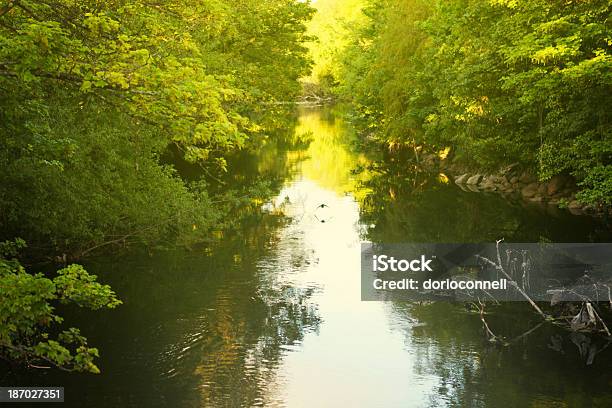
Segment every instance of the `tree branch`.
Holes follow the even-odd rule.
[[[19,1],[20,0],[13,0],[15,1],[10,1],[4,6],[0,9],[0,17],[4,16],[6,14],[11,11],[14,7],[18,5]]]
[[[514,280],[504,269],[502,265],[501,257],[499,249],[499,244],[504,241],[502,239],[496,241],[497,263],[479,255],[476,256],[493,266],[504,275],[510,284],[527,300],[536,311],[539,314],[545,319],[549,318],[541,309]]]
[[[78,76],[69,74],[61,73],[55,74],[44,72],[31,72],[34,76],[47,79],[69,82],[77,84],[82,84],[84,80],[83,78]],[[134,89],[127,89],[123,90],[116,87],[106,85],[108,86],[98,87],[95,89],[107,90],[115,92],[122,92],[134,94],[153,96],[154,95],[158,95],[159,93],[155,91],[150,91]],[[0,76],[3,76],[13,78],[18,78],[17,74],[11,71],[5,70],[0,70]]]

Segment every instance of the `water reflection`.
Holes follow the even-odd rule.
[[[609,242],[612,238],[612,230],[604,223],[587,216],[573,216],[567,211],[544,205],[527,204],[520,200],[512,202],[495,193],[487,193],[463,191],[443,175],[429,172],[417,165],[409,163],[411,159],[399,160],[388,158],[374,160],[356,170],[359,183],[355,195],[359,201],[362,222],[371,226],[365,238],[373,242],[492,242],[503,237],[508,242]]]
[[[513,346],[505,348],[488,343],[479,318],[463,306],[446,303],[422,304],[395,303],[388,317],[392,329],[404,334],[406,351],[415,356],[414,375],[434,378],[435,385],[426,391],[428,401],[419,406],[515,407],[520,406],[612,406],[612,376],[607,368],[612,362],[612,355],[604,339],[569,333],[549,325],[539,325],[540,321],[526,305],[513,303],[489,309],[495,312],[486,318],[496,334],[519,339]],[[612,236],[609,226],[588,217],[576,217],[563,210],[509,201],[495,194],[467,192],[461,190],[442,175],[429,172],[407,159],[401,160],[386,157],[373,160],[357,170],[358,183],[355,195],[359,202],[362,222],[368,226],[363,238],[375,242],[492,242],[502,237],[511,242],[609,242]]]
[[[68,407],[237,407],[241,406],[298,407],[349,407],[536,406],[610,406],[612,378],[608,369],[612,360],[609,349],[543,326],[510,348],[498,349],[485,341],[479,319],[462,305],[367,302],[360,301],[359,243],[364,239],[385,242],[450,242],[489,241],[502,236],[511,241],[585,241],[603,239],[603,231],[589,220],[562,214],[550,215],[507,203],[497,196],[462,192],[436,175],[408,171],[395,162],[370,161],[355,151],[351,132],[333,110],[302,109],[294,131],[275,142],[263,140],[259,152],[245,152],[231,162],[232,176],[246,186],[264,177],[278,193],[238,229],[220,234],[205,247],[187,251],[166,251],[151,256],[147,253],[100,259],[87,267],[113,286],[125,302],[120,309],[86,318],[70,312],[71,319],[102,351],[100,376],[67,375],[57,372],[10,373],[10,383],[65,385]],[[497,332],[512,339],[539,323],[528,309],[512,305],[499,308],[489,321]],[[596,354],[590,366],[585,364],[594,350]]]
[[[296,134],[312,135],[312,141],[306,151],[307,160],[301,163],[300,173],[302,177],[316,183],[318,187],[336,192],[341,195],[354,190],[354,177],[352,177],[352,171],[356,166],[363,165],[367,162],[364,156],[353,150],[353,135],[341,115],[342,113],[341,108],[334,108],[340,111],[302,108],[300,112],[299,120],[296,129]]]
[[[610,406],[612,399],[610,388],[612,377],[608,370],[612,357],[601,353],[601,361],[596,361],[593,366],[587,366],[570,340],[572,336],[550,325],[538,326],[538,320],[528,308],[513,304],[505,305],[488,317],[490,325],[499,333],[511,336],[518,335],[533,327],[539,327],[512,347],[499,347],[487,342],[478,319],[461,307],[446,303],[437,303],[428,305],[396,304],[391,317],[396,323],[395,328],[405,333],[407,346],[416,354],[415,370],[422,375],[431,375],[437,378],[437,386],[431,390],[429,406],[486,406],[505,407],[528,406]],[[411,327],[403,323],[415,319],[421,323]]]

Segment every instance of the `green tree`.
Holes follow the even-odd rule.
[[[38,253],[82,255],[110,243],[144,242],[151,245],[170,241],[179,234],[185,242],[206,239],[207,230],[226,219],[227,211],[240,204],[236,192],[212,193],[211,184],[218,183],[227,166],[227,159],[241,149],[255,148],[284,122],[270,118],[279,111],[272,102],[296,98],[300,88],[297,79],[308,71],[309,65],[304,45],[306,25],[313,12],[308,4],[291,0],[183,2],[172,1],[156,4],[134,0],[104,2],[57,0],[7,2],[0,10],[0,182],[5,187],[0,194],[0,228],[2,240],[22,235]],[[201,179],[188,184],[164,158],[170,150],[176,150],[187,160],[202,166]],[[246,194],[261,194],[259,188]]]
[[[611,204],[612,131],[608,112],[611,101],[611,35],[608,20],[612,5],[607,1],[562,1],[462,0],[453,2],[410,0],[396,1],[372,0],[365,10],[368,20],[365,26],[354,28],[352,44],[345,53],[342,86],[345,95],[353,100],[364,125],[380,141],[392,147],[401,146],[435,150],[451,146],[455,159],[475,168],[492,170],[517,161],[536,172],[544,180],[560,173],[572,174],[578,180],[581,191],[577,197],[585,202]]]
[[[291,0],[167,1],[160,3],[137,0],[86,1],[61,0],[11,0],[0,3],[0,185],[0,240],[23,237],[30,245],[24,257],[73,259],[114,244],[187,245],[213,238],[210,230],[226,228],[237,221],[238,216],[271,193],[270,183],[264,183],[254,174],[245,182],[225,186],[227,165],[242,150],[259,148],[288,122],[278,118],[283,109],[275,102],[295,99],[301,89],[297,79],[307,73],[310,63],[304,46],[306,25],[313,12],[308,3]],[[54,274],[28,273],[15,258],[15,247],[6,241],[0,256],[0,355],[34,366],[51,364],[67,370],[98,372],[93,360],[99,354],[74,327],[61,331],[62,317],[55,313],[56,303],[72,303],[94,310],[116,307],[120,302],[108,286],[100,284],[79,265],[70,265]],[[180,173],[186,162],[197,168],[197,175]]]
[[[94,363],[94,359],[99,356],[98,349],[88,346],[86,338],[81,335],[79,329],[72,327],[59,332],[59,325],[63,322],[63,318],[56,314],[54,305],[58,303],[70,303],[93,310],[116,307],[122,303],[109,286],[98,283],[95,275],[90,275],[79,265],[71,265],[58,271],[55,279],[49,279],[40,274],[29,274],[16,259],[7,259],[15,255],[17,250],[25,245],[20,239],[13,241],[0,243],[0,310],[0,355],[25,364],[29,367],[42,367],[50,364],[66,371],[76,371],[99,373],[99,369]]]

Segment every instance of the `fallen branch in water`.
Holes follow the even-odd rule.
[[[543,319],[540,323],[523,333],[509,340],[494,333],[485,318],[485,304],[478,299],[478,304],[475,304],[479,311],[479,315],[488,340],[491,342],[505,346],[509,346],[514,343],[528,336],[547,322],[563,328],[573,333],[584,332],[598,332],[605,333],[608,339],[612,339],[612,333],[589,297],[580,294],[570,289],[560,289],[555,291],[562,292],[567,292],[579,297],[582,301],[582,305],[578,314],[560,317],[555,317],[547,314],[542,309],[510,275],[504,268],[500,253],[500,244],[504,239],[496,241],[496,248],[497,262],[478,255],[478,258],[491,265],[507,279],[508,283],[518,291],[521,295]],[[610,287],[606,285],[608,292],[608,301],[612,304],[612,296],[610,296]]]
[[[484,304],[479,300],[478,299],[479,307],[479,314],[487,335],[489,341],[497,343],[500,343],[504,345],[509,345],[504,341],[499,339],[501,339],[501,338],[494,334],[490,328],[484,316]]]
[[[543,321],[521,334],[509,340],[507,340],[501,336],[497,335],[492,331],[485,318],[485,304],[478,299],[478,306],[480,318],[482,322],[489,341],[498,344],[505,346],[509,346],[528,336],[539,328],[544,325],[545,321]]]
[[[590,323],[594,323],[596,325],[598,321],[601,325],[603,330],[607,335],[608,337],[612,337],[612,334],[605,322],[592,304],[592,300],[590,298],[570,289],[558,289],[554,292],[562,293],[567,292],[582,299],[582,305],[581,309],[577,315],[561,317],[553,320],[557,325],[559,320],[566,320],[570,319],[569,324],[573,331],[579,331],[584,328]],[[586,315],[586,320],[582,318]]]
[[[493,266],[506,277],[508,283],[514,287],[531,305],[536,311],[539,314],[545,319],[549,318],[533,300],[527,294],[516,282],[503,268],[499,248],[499,244],[504,241],[502,239],[496,241],[497,263],[492,261],[487,258],[477,255],[478,258],[483,260]]]
[[[542,321],[535,326],[518,336],[515,337],[509,341],[509,344],[514,343],[521,339],[526,337],[535,331],[543,325],[546,322]]]

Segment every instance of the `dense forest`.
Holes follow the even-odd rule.
[[[40,360],[71,370],[98,371],[92,361],[97,353],[74,328],[58,333],[53,324],[61,322],[50,302],[69,302],[94,309],[116,306],[120,302],[108,286],[101,285],[77,264],[61,270],[55,278],[28,274],[13,257],[26,251],[30,258],[70,261],[112,244],[143,243],[152,246],[168,243],[192,243],[206,239],[213,228],[224,228],[240,208],[267,194],[265,180],[251,185],[214,189],[222,180],[228,157],[241,149],[255,149],[282,124],[277,117],[283,107],[274,102],[296,99],[301,89],[297,79],[308,73],[309,61],[304,44],[306,23],[314,12],[308,4],[288,0],[186,1],[151,2],[136,0],[107,1],[19,0],[4,2],[0,8],[0,235],[4,260],[0,262],[0,350],[11,358],[34,364]],[[166,160],[169,155],[199,167],[201,177],[187,180]]]
[[[371,0],[358,2],[346,0],[342,2],[323,1],[319,8],[336,7],[337,24],[333,27],[319,23],[325,36],[337,35],[336,41],[317,44],[324,49],[316,54],[315,79],[329,91],[352,101],[357,112],[358,122],[364,134],[392,148],[425,149],[435,153],[450,146],[452,158],[467,168],[492,171],[517,162],[545,181],[558,174],[575,177],[579,188],[577,198],[585,203],[609,206],[612,202],[612,129],[610,119],[612,100],[612,29],[610,20],[611,4],[607,0],[569,1],[460,0],[451,2],[410,0],[398,1]],[[364,10],[361,15],[353,13],[357,4]]]
[[[206,179],[188,186],[160,158],[170,147],[181,152],[186,160],[200,163],[214,180],[224,170],[227,153],[254,145],[276,124],[270,120],[270,102],[295,98],[300,89],[296,80],[309,69],[303,44],[304,21],[312,14],[308,5],[281,0],[260,2],[164,2],[163,6],[135,1],[105,2],[11,2],[2,10],[0,67],[2,94],[2,195],[0,199],[2,234],[7,238],[19,236],[38,249],[71,255],[113,239],[138,239],[152,244],[179,232],[204,231],[224,214],[213,203],[224,199],[207,194]]]
[[[362,148],[409,153],[388,160],[394,170],[369,181],[370,210],[362,203],[362,221],[373,225],[386,201],[396,201],[396,190],[388,187],[389,182],[418,184],[406,163],[428,155],[443,155],[466,169],[491,172],[516,164],[544,181],[559,175],[572,178],[577,186],[576,200],[607,211],[612,204],[612,69],[611,3],[607,0],[468,0],[444,1],[404,0],[190,0],[182,1],[110,0],[6,0],[0,4],[0,324],[0,356],[27,367],[55,366],[68,371],[100,372],[94,361],[99,353],[75,327],[65,328],[57,305],[70,304],[94,310],[113,308],[123,303],[114,291],[74,262],[121,247],[192,247],[237,224],[246,208],[259,208],[273,193],[272,181],[253,172],[245,182],[227,181],[228,166],[244,151],[257,151],[284,131],[295,130],[294,102],[312,96],[316,101],[334,99],[351,104],[350,113],[341,114],[357,128]],[[436,234],[448,223],[442,215],[468,206],[467,200],[449,209],[450,198],[420,212],[409,209],[402,225],[418,232],[420,223],[435,218]],[[334,156],[338,172],[314,166],[310,171],[331,179],[349,178],[349,163],[351,156],[315,142],[319,156]],[[474,230],[487,239],[497,238],[488,226],[476,225],[482,214],[499,210],[486,206],[473,208]],[[443,239],[464,239],[467,230],[459,223]],[[399,229],[397,240],[407,236]]]

